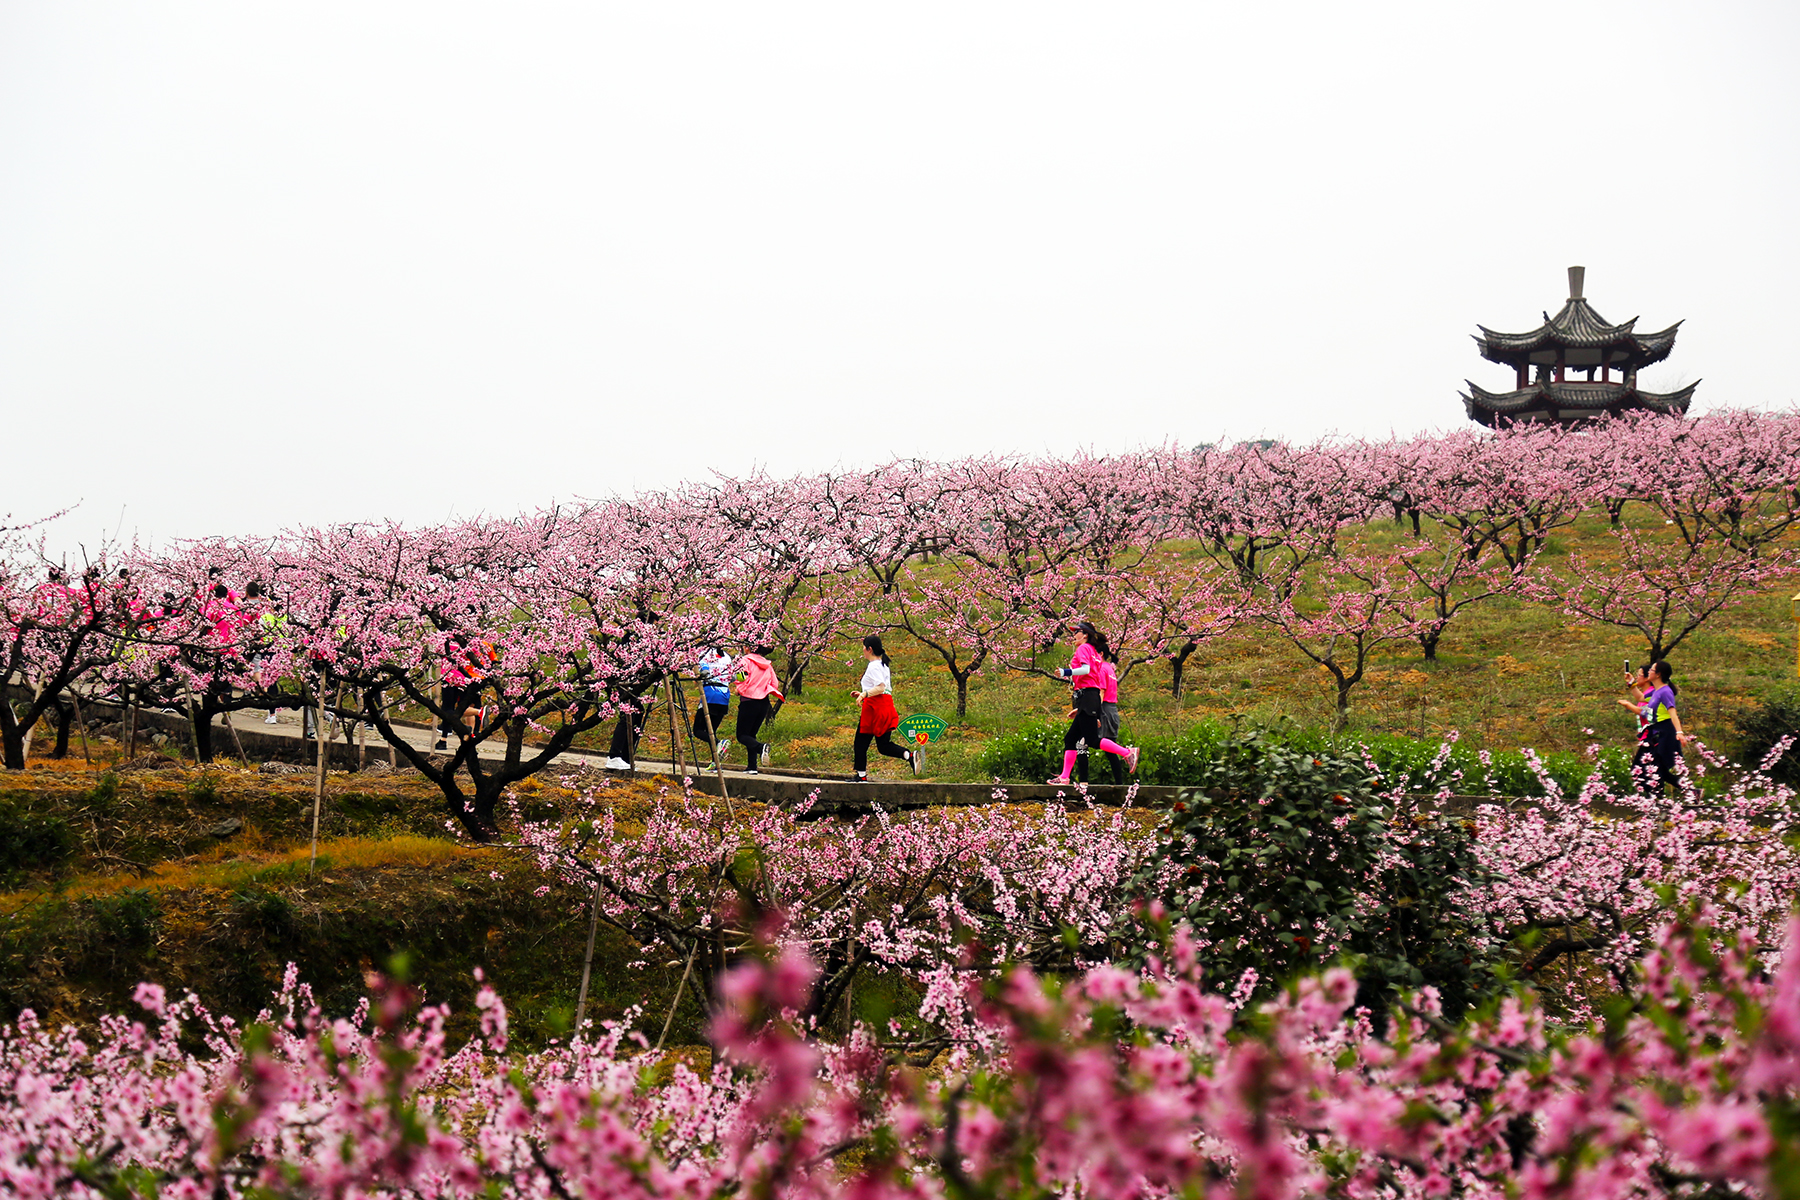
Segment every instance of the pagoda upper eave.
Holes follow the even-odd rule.
[[[1569,365],[1613,365],[1634,368],[1661,362],[1670,356],[1681,321],[1661,331],[1639,335],[1635,331],[1636,318],[1616,325],[1607,323],[1583,297],[1572,297],[1554,317],[1546,313],[1544,323],[1528,333],[1502,333],[1478,325],[1479,333],[1473,336],[1483,357],[1493,362],[1514,367],[1555,362],[1560,354]]]
[[[1576,422],[1628,411],[1645,410],[1674,415],[1686,414],[1699,380],[1671,393],[1647,392],[1625,383],[1573,382],[1536,384],[1520,389],[1499,393],[1490,392],[1467,380],[1469,392],[1462,396],[1469,417],[1489,427],[1501,421],[1515,422],[1534,421]]]

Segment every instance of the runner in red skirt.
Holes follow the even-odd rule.
[[[869,635],[862,640],[867,663],[857,695],[861,706],[858,727],[854,743],[854,762],[857,782],[866,782],[868,749],[872,741],[882,755],[905,759],[918,774],[918,761],[913,753],[898,746],[891,738],[900,721],[893,700],[890,662],[879,635]]]

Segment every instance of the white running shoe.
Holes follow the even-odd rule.
[[[728,756],[731,739],[720,739],[717,743],[715,750],[716,759],[723,760]]]
[[[266,725],[274,725],[278,724],[278,719],[275,711],[271,710],[265,717],[263,723]]]
[[[1137,772],[1140,755],[1140,748],[1136,747],[1131,747],[1128,752],[1127,761],[1128,773],[1133,774]]]
[[[610,757],[605,760],[605,767],[610,770],[627,771],[632,769],[631,764],[622,758]]]
[[[913,774],[917,776],[923,773],[925,761],[925,751],[923,745],[916,745],[909,753]]]
[[[759,762],[763,765],[767,765],[770,761],[770,744],[765,743],[761,745],[759,757]]]

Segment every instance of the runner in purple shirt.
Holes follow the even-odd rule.
[[[1658,777],[1653,789],[1646,781],[1644,788],[1645,795],[1660,794],[1665,786],[1676,782],[1674,764],[1680,745],[1689,739],[1682,727],[1676,705],[1676,690],[1671,683],[1672,669],[1665,660],[1651,664],[1649,681],[1653,686],[1644,699],[1644,714],[1649,720],[1648,738],[1651,755],[1656,765]]]

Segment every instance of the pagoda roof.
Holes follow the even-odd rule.
[[[1570,297],[1554,317],[1545,312],[1543,324],[1527,333],[1503,333],[1478,325],[1479,333],[1473,336],[1483,357],[1490,361],[1516,367],[1533,362],[1547,362],[1554,357],[1554,351],[1568,349],[1611,351],[1602,358],[1609,365],[1640,367],[1664,361],[1672,351],[1680,322],[1658,332],[1639,334],[1634,330],[1638,317],[1619,324],[1608,323],[1583,296],[1584,267],[1570,267]]]
[[[1686,414],[1699,381],[1669,393],[1647,392],[1627,383],[1573,382],[1535,384],[1508,392],[1492,393],[1467,380],[1469,391],[1462,396],[1469,417],[1487,426],[1504,421],[1552,421],[1568,423],[1626,411],[1645,410],[1674,415]]]

